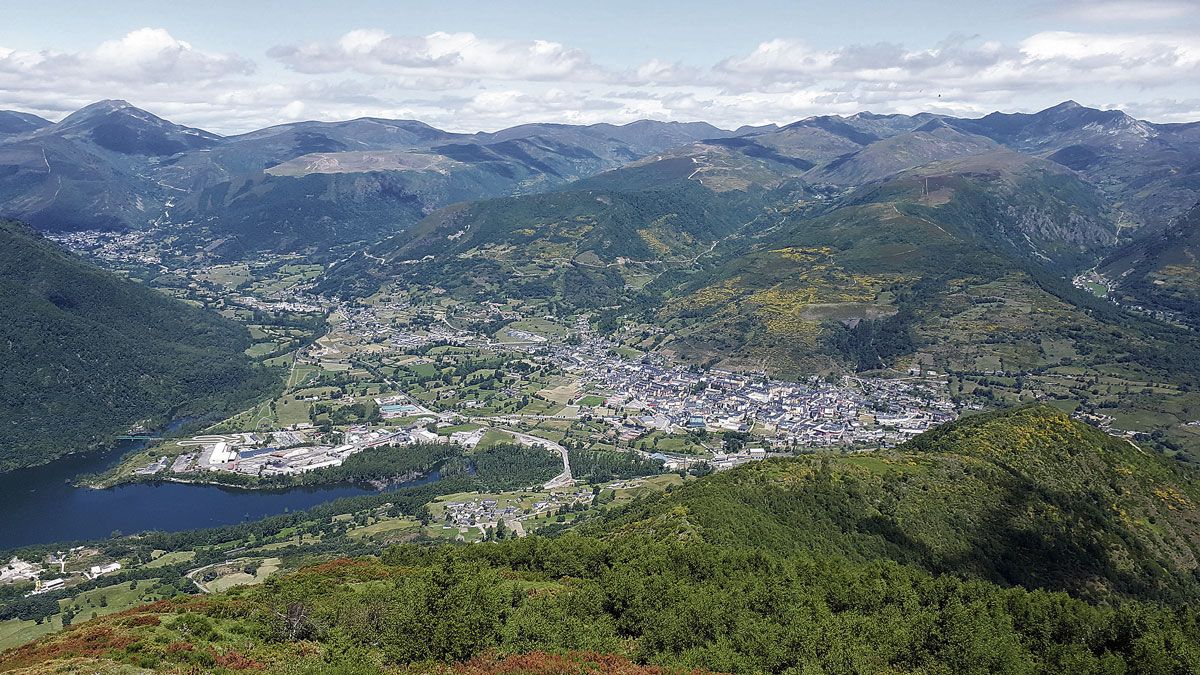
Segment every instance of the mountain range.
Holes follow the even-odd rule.
[[[302,122],[226,137],[172,123],[121,101],[103,101],[84,107],[55,124],[17,113],[0,114],[0,212],[46,230],[143,228],[161,224],[239,238],[251,249],[302,250],[402,229],[434,209],[457,201],[541,190],[608,169],[665,148],[725,133],[707,124],[638,122],[622,126],[526,125],[494,133],[460,134],[445,132],[416,121],[366,118],[336,123]]]
[[[819,116],[784,125],[726,131],[704,123],[670,123],[645,120],[624,125],[527,124],[495,132],[470,134],[446,132],[416,121],[364,118],[342,122],[299,122],[226,137],[170,122],[122,101],[102,101],[78,110],[56,124],[24,113],[0,112],[0,213],[47,230],[148,227],[156,224],[241,238],[251,250],[313,250],[332,242],[367,240],[405,229],[434,210],[458,202],[547,191],[640,160],[653,160],[660,154],[693,161],[696,181],[735,189],[753,176],[733,177],[723,162],[754,162],[764,171],[798,179],[814,189],[848,189],[935,161],[994,152],[1000,147],[1062,165],[1093,186],[1111,204],[1122,230],[1166,226],[1200,199],[1200,124],[1149,124],[1114,110],[1095,110],[1067,102],[1035,114],[992,114],[975,120],[928,114]]]
[[[692,360],[792,377],[818,372],[919,368],[954,373],[960,396],[996,395],[1011,402],[1056,396],[1099,414],[1116,406],[1175,429],[1165,447],[1200,449],[1198,438],[1181,431],[1200,406],[1190,393],[1200,382],[1200,307],[1195,302],[1193,252],[1200,196],[1200,124],[1156,124],[1069,101],[1036,113],[996,113],[973,119],[931,114],[815,116],[784,125],[723,130],[707,124],[644,121],[623,125],[529,124],[489,133],[452,133],[412,120],[359,119],[341,122],[299,122],[226,137],[169,122],[119,100],[85,106],[56,124],[14,112],[0,117],[0,211],[44,230],[149,229],[214,261],[269,252],[300,253],[326,265],[315,290],[351,300],[398,282],[440,289],[463,301],[525,301],[552,313],[584,312],[662,327],[668,337],[641,344]],[[1112,290],[1102,300],[1071,286],[1071,278],[1091,270]]]

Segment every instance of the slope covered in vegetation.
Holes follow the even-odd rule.
[[[370,558],[332,560],[255,585],[201,597],[178,597],[87,622],[0,655],[0,671],[70,669],[104,672],[143,668],[213,672],[253,669],[285,673],[456,672],[653,672],[689,669],[736,672],[916,673],[1186,673],[1200,668],[1200,622],[1191,607],[1196,487],[1192,475],[1041,405],[964,419],[919,437],[892,453],[761,462],[687,483],[673,492],[636,501],[557,538],[532,537],[476,546],[398,546]]]
[[[737,672],[929,672],[933,673],[1190,672],[1200,665],[1200,628],[1193,613],[1131,602],[1116,608],[1092,606],[1061,593],[1033,592],[927,573],[890,562],[866,563],[750,550],[738,551],[696,542],[603,541],[569,536],[554,540],[527,539],[486,546],[391,549],[378,560],[337,560],[255,586],[212,596],[171,599],[78,626],[0,656],[0,671],[68,665],[87,672],[133,667],[222,673],[248,669],[293,673],[472,672],[470,659],[493,661],[531,652],[608,654],[598,660]],[[558,672],[553,658],[527,659],[523,672]]]
[[[815,551],[864,561],[884,558],[918,565],[933,572],[961,574],[1005,584],[1065,591],[1093,599],[1118,594],[1183,602],[1200,598],[1197,570],[1200,557],[1200,487],[1193,472],[1070,418],[1051,406],[1033,405],[1007,411],[972,416],[928,432],[893,451],[845,457],[814,457],[754,464],[698,482],[617,516],[604,525],[604,537],[650,531],[663,538],[684,538],[731,546],[747,542],[779,552]]]
[[[0,448],[0,470],[45,463],[61,455],[88,449],[139,422],[159,424],[179,416],[210,416],[225,412],[261,394],[275,383],[276,376],[253,365],[243,352],[251,343],[246,329],[215,314],[200,310],[107,272],[65,252],[22,225],[0,221],[0,343],[5,371],[0,383],[0,422],[6,433]]]

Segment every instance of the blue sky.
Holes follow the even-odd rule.
[[[122,98],[174,120],[228,134],[297,119],[337,119],[365,115],[417,118],[450,130],[493,129],[529,121],[624,122],[642,118],[709,121],[724,126],[788,121],[823,113],[935,111],[971,115],[997,110],[1036,110],[1068,98],[1099,107],[1120,107],[1155,122],[1200,119],[1200,3],[1196,0],[1087,0],[1007,2],[742,1],[718,3],[670,1],[448,2],[161,2],[110,0],[102,3],[0,1],[0,108],[27,110],[55,119],[95,99]]]

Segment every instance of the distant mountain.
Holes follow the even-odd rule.
[[[1200,129],[1197,125],[1155,124],[1135,119],[1118,110],[1097,110],[1069,101],[1033,114],[993,113],[977,120],[947,120],[948,124],[968,132],[986,136],[1019,151],[1045,157],[1080,173],[1106,193],[1129,214],[1129,225],[1160,229],[1200,199]]]
[[[157,217],[166,199],[165,188],[144,178],[144,157],[132,158],[103,150],[90,142],[79,142],[62,137],[46,136],[35,138],[24,136],[0,145],[0,216],[17,217],[43,231],[90,229],[123,229],[135,223],[144,224]]]
[[[5,375],[0,384],[0,423],[6,431],[0,446],[0,471],[48,462],[62,455],[91,449],[141,421],[158,426],[180,415],[208,419],[228,413],[269,390],[278,378],[255,367],[243,353],[251,341],[244,327],[107,272],[65,252],[24,225],[0,221],[0,351],[4,353]]]
[[[623,125],[599,124],[584,126],[561,124],[526,124],[492,133],[477,134],[476,139],[487,144],[520,139],[535,138],[552,139],[557,142],[583,148],[597,156],[621,163],[641,158],[653,153],[703,139],[730,136],[729,132],[703,122],[693,122],[689,123],[640,120]]]
[[[121,101],[102,101],[78,110],[63,120],[0,144],[0,216],[15,217],[46,231],[93,228],[110,229],[144,226],[159,217],[172,190],[151,176],[153,169],[165,157],[212,148],[221,138],[205,131],[176,125]]]
[[[881,139],[853,152],[838,157],[805,174],[806,180],[843,186],[853,186],[888,177],[907,169],[957,157],[994,151],[1001,146],[987,138],[958,131],[939,119],[933,119],[917,128]]]
[[[487,287],[507,296],[563,302],[565,306],[610,307],[621,299],[632,276],[643,276],[688,263],[716,247],[716,243],[759,220],[770,205],[808,192],[794,178],[797,170],[787,164],[729,149],[722,140],[712,140],[664,153],[542,193],[456,204],[434,212],[412,227],[337,265],[320,284],[323,291],[352,296],[368,293],[394,278],[417,278],[470,295]]]
[[[1116,285],[1114,292],[1116,299],[1123,303],[1171,313],[1193,327],[1200,327],[1200,205],[1199,203],[1161,232],[1142,237],[1115,252],[1099,265],[1099,269]]]
[[[20,218],[42,229],[125,228],[178,224],[183,235],[202,242],[216,238],[236,238],[239,249],[328,250],[330,246],[374,239],[405,228],[437,208],[460,201],[537,192],[628,163],[652,153],[704,138],[729,134],[708,124],[643,121],[624,125],[526,125],[493,133],[459,134],[445,132],[416,121],[365,118],[343,122],[300,122],[227,137],[171,123],[122,101],[101,101],[79,110],[58,123],[21,134],[0,135],[0,214]]]
[[[29,133],[52,124],[51,122],[35,115],[14,111],[0,110],[0,141],[13,136]]]
[[[1200,125],[1153,125],[1118,112],[1089,109],[1070,102],[1033,114],[994,113],[976,120],[930,114],[815,116],[782,126],[744,127],[732,133],[701,122],[671,123],[645,120],[623,125],[527,124],[499,131],[468,134],[446,132],[417,121],[364,118],[342,122],[298,122],[228,137],[177,125],[120,101],[104,101],[85,107],[55,125],[27,117],[0,117],[0,213],[23,219],[42,229],[119,228],[174,225],[198,243],[218,238],[238,240],[237,250],[327,251],[339,245],[346,249],[403,231],[428,214],[456,202],[543,192],[632,163],[687,157],[710,179],[736,186],[794,179],[798,174],[816,190],[845,190],[932,162],[993,150],[997,144],[1063,165],[1100,189],[1111,204],[1126,240],[1141,226],[1159,230],[1200,198]],[[756,175],[732,177],[747,169]]]
[[[174,124],[120,100],[105,100],[83,107],[52,126],[41,129],[33,138],[61,138],[92,145],[118,154],[158,157],[175,155],[189,151],[210,148],[220,142],[220,137],[210,132]]]

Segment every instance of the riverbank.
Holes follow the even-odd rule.
[[[400,484],[417,482],[437,472],[437,468],[427,472],[413,471],[388,477],[372,479],[297,482],[286,478],[257,478],[226,472],[213,472],[168,477],[125,475],[111,481],[80,485],[89,489],[109,489],[126,485],[145,484],[150,485],[173,484],[222,487],[237,490],[265,492],[307,488],[338,487],[342,486],[366,488],[381,492]]]

